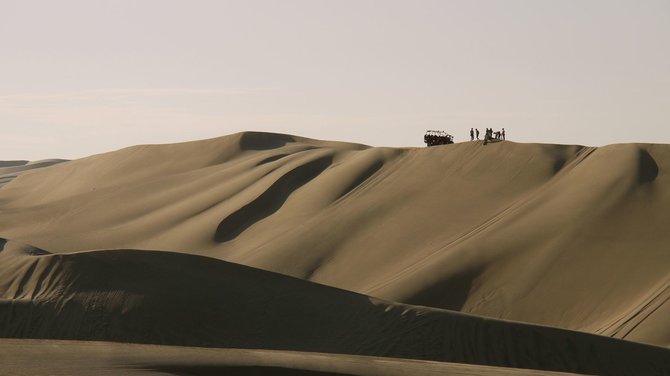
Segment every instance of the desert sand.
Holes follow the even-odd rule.
[[[172,375],[213,376],[218,375],[251,376],[275,375],[324,376],[359,375],[364,376],[401,376],[405,375],[428,376],[444,375],[457,376],[565,376],[574,374],[430,361],[320,353],[264,350],[183,347],[152,345],[124,344],[110,342],[47,340],[0,340],[0,358],[3,362],[3,375],[45,374],[44,364],[48,362],[48,374],[53,376],[86,375]],[[43,360],[36,363],[35,359]]]
[[[668,250],[670,145],[622,144],[597,148],[568,145],[469,142],[428,148],[375,148],[357,144],[321,141],[286,135],[247,132],[214,139],[166,145],[142,145],[71,161],[55,161],[26,169],[27,162],[4,163],[0,169],[0,178],[6,176],[0,195],[0,297],[0,348],[13,373],[39,374],[52,364],[123,374],[121,363],[156,364],[147,371],[194,375],[261,371],[267,374],[371,374],[448,374],[459,375],[576,373],[618,375],[670,374],[670,254]],[[44,362],[20,362],[17,352],[44,354]],[[170,364],[169,352],[192,354]],[[116,363],[99,354],[119,353]]]
[[[33,162],[21,160],[17,161],[0,161],[0,187],[1,187],[8,183],[26,171],[46,167],[67,161],[68,160],[56,159],[50,159],[46,160],[34,161]]]

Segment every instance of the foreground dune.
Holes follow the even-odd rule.
[[[213,376],[223,375],[244,376],[336,376],[345,375],[368,376],[433,376],[438,375],[463,376],[565,376],[574,374],[451,363],[334,354],[260,350],[224,349],[129,344],[89,341],[19,340],[0,340],[0,361],[5,375],[27,375],[48,374],[52,376],[71,375],[136,375],[149,376],[170,375]]]
[[[670,352],[666,349],[572,331],[483,318],[442,310],[393,303],[269,272],[206,257],[160,251],[114,250],[89,251],[54,255],[40,249],[14,242],[3,241],[0,257],[0,337],[11,338],[93,340],[187,346],[285,350],[427,360],[591,374],[624,375],[636,374],[665,375],[670,369]]]
[[[288,376],[335,376],[346,375],[369,376],[431,376],[438,375],[463,376],[565,376],[574,374],[440,362],[305,352],[237,349],[224,349],[147,345],[87,341],[21,340],[7,339],[0,341],[0,358],[5,372],[9,375],[134,375],[152,376],[157,375],[175,375],[208,376],[218,375],[241,376]]]

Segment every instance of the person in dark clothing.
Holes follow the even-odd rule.
[[[505,134],[505,130],[506,129],[502,128],[502,140],[505,140],[506,138]]]
[[[473,128],[471,128],[470,133],[471,142],[472,141],[474,141],[474,132]]]
[[[479,140],[480,131],[477,129],[475,129],[476,137],[477,140]]]

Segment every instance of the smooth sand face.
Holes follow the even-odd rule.
[[[55,253],[117,248],[169,250],[235,262],[398,302],[459,311],[496,318],[541,324],[662,346],[670,346],[670,288],[670,255],[667,251],[670,198],[669,180],[670,146],[664,145],[621,144],[598,148],[505,142],[486,145],[474,142],[420,149],[369,148],[363,145],[310,140],[293,136],[255,133],[243,133],[210,140],[168,145],[138,146],[22,173],[0,189],[0,236],[31,244]],[[4,283],[10,286],[22,272],[7,268]]]
[[[0,339],[0,360],[3,366],[3,372],[8,375],[45,374],[56,376],[85,375],[137,375],[148,376],[171,375],[214,376],[222,375],[245,376],[337,376],[345,375],[368,376],[434,376],[438,375],[461,376],[558,376],[576,375],[566,373],[427,361],[306,352],[234,349],[224,349],[128,344],[110,342]]]

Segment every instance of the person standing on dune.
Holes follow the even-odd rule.
[[[504,140],[506,139],[505,136],[506,138],[505,134],[505,130],[506,129],[502,128],[502,140]]]
[[[474,141],[474,129],[472,128],[471,127],[470,134],[471,141]]]
[[[476,135],[476,139],[479,140],[480,131],[477,129],[475,129]]]

